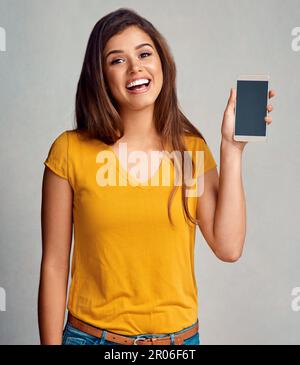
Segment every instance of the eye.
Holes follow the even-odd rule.
[[[116,62],[123,59],[119,58],[114,60],[111,62],[111,65],[113,65],[120,62]],[[144,55],[147,55],[147,58],[149,55],[150,57],[152,53],[148,52],[144,52],[140,54],[142,55],[140,56]],[[145,57],[141,57],[144,58],[145,58]]]
[[[143,55],[147,54],[148,56],[152,54],[149,52],[144,52],[140,55]],[[143,58],[144,58],[144,57],[143,56]]]
[[[117,63],[115,62],[120,63],[116,61],[121,60],[119,59],[115,59],[117,60],[113,60],[111,63],[112,66],[114,64]]]

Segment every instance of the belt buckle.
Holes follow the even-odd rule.
[[[146,341],[148,338],[149,340],[149,338],[141,336],[142,337],[136,337],[138,338],[134,339],[133,345],[139,345],[135,342],[137,341],[141,341],[139,340],[144,341]]]
[[[142,340],[140,341],[147,341],[147,340],[152,343],[150,344],[153,345],[155,344],[153,343],[160,339],[162,338],[160,337],[150,337],[150,338],[141,336],[142,337],[139,337],[135,339],[133,344],[136,345],[137,345],[136,341]],[[166,336],[164,337],[169,337],[167,336]]]

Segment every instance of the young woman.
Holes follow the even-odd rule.
[[[197,288],[194,271],[194,250],[195,228],[198,225],[207,243],[220,260],[233,263],[241,256],[246,232],[246,213],[241,171],[242,153],[246,143],[233,141],[235,89],[231,89],[221,128],[222,139],[220,149],[220,179],[214,158],[203,136],[179,109],[176,92],[176,66],[166,41],[150,22],[131,10],[122,8],[103,17],[95,26],[89,39],[76,94],[76,128],[62,132],[52,144],[45,165],[42,195],[42,241],[43,245],[38,310],[41,344],[148,344],[179,345],[200,344],[198,319]],[[74,225],[74,244],[71,273],[71,283],[67,305],[68,319],[64,328],[71,246]],[[191,163],[196,190],[192,190],[185,178],[187,160]],[[136,152],[143,156],[141,167],[136,173],[136,167],[129,170],[130,161],[134,161]],[[202,152],[202,168],[198,170],[197,151]],[[167,168],[171,171],[169,184],[164,184]],[[153,168],[153,154],[156,150],[156,166]],[[180,152],[170,159],[172,151]],[[126,156],[120,149],[126,146]],[[272,123],[269,116],[265,122]]]

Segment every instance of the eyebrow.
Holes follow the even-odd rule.
[[[120,53],[124,53],[124,51],[122,50],[113,50],[109,52],[108,52],[105,57],[106,60],[107,58],[110,54]],[[143,43],[135,47],[135,50],[139,49],[145,46],[150,46],[152,49],[153,47],[151,44],[147,43]]]

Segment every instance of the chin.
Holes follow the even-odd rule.
[[[127,103],[127,107],[126,105],[125,109],[126,107],[132,110],[137,110],[135,111],[141,110],[154,106],[155,102],[156,101],[151,101],[153,102],[147,102],[149,103],[144,102],[136,103],[132,103],[128,105]]]

